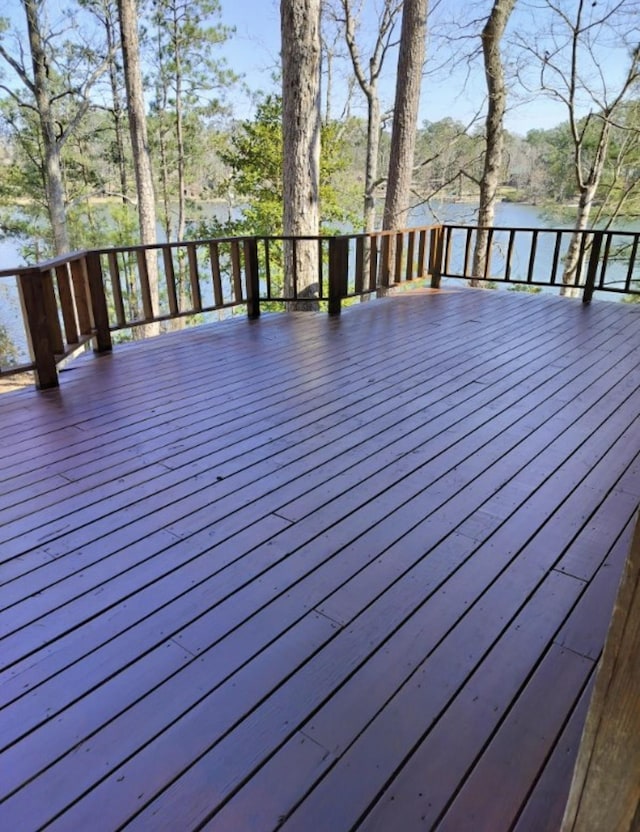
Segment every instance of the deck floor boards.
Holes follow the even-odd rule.
[[[300,314],[231,321],[117,347],[110,356],[79,358],[62,375],[59,391],[10,393],[0,398],[0,747],[0,823],[3,828],[268,830],[556,829],[562,814],[590,690],[640,496],[640,310],[631,305],[465,290],[400,296],[346,310],[340,318]]]

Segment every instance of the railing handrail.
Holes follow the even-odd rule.
[[[305,304],[327,302],[329,314],[339,314],[343,300],[374,293],[382,294],[395,285],[429,277],[431,288],[439,288],[441,276],[537,286],[561,286],[557,279],[562,237],[577,233],[571,228],[484,226],[456,223],[436,223],[418,227],[325,235],[247,235],[107,247],[75,251],[35,264],[0,270],[0,277],[17,277],[32,364],[9,368],[8,372],[35,368],[40,387],[57,385],[56,364],[91,339],[99,352],[111,349],[111,332],[244,305],[250,318],[259,316],[261,303]],[[640,232],[586,229],[581,231],[578,277],[586,265],[586,280],[579,284],[585,303],[590,301],[594,291],[630,292]],[[605,283],[606,266],[615,237],[633,241],[616,249],[632,248],[623,289]],[[533,278],[538,237],[551,234],[556,237],[551,274],[545,281]],[[517,235],[531,235],[527,277],[513,276],[510,266],[514,240]],[[483,231],[490,235],[484,275],[472,275],[470,267],[473,238]],[[504,276],[491,273],[491,255],[497,235],[509,234]],[[298,273],[304,252],[311,251],[317,280],[310,292],[299,287]],[[165,311],[151,290],[150,270],[152,262],[166,285]],[[464,232],[464,265],[457,268],[452,262],[453,240]],[[285,260],[291,273],[281,292],[273,293],[273,284],[286,275]],[[130,293],[138,287],[142,308]],[[202,291],[210,282],[211,303]],[[174,252],[182,250],[187,255],[174,261]],[[211,272],[203,285],[205,267]],[[121,271],[127,281],[123,291]],[[110,314],[108,297],[114,303]]]

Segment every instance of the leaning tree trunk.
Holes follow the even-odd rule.
[[[494,225],[496,196],[500,180],[504,142],[503,124],[507,94],[504,73],[500,51],[500,43],[516,0],[495,0],[481,36],[488,95],[488,105],[485,132],[485,146],[484,167],[480,187],[478,219],[478,230],[474,249],[471,285],[478,286],[487,269],[489,229]]]
[[[368,105],[367,133],[364,198],[363,205],[363,227],[365,232],[374,232],[376,221],[376,200],[375,193],[378,186],[378,164],[381,123],[380,110],[380,104],[378,96],[377,85],[373,82],[367,95]]]
[[[597,188],[591,184],[581,189],[576,218],[572,234],[564,261],[564,265],[560,295],[567,297],[577,297],[580,293],[579,287],[582,282],[582,273],[587,251],[585,236],[591,236],[584,233],[588,227],[591,210]]]
[[[138,33],[138,17],[136,0],[118,0],[124,72],[127,95],[129,121],[137,194],[140,236],[142,245],[157,243],[155,200],[147,131],[146,113],[143,94]],[[147,267],[152,306],[155,313],[159,312],[159,298],[157,258],[155,252],[147,253]],[[159,333],[159,324],[149,324],[141,328],[143,337]]]
[[[388,230],[407,226],[408,220],[417,128],[418,113],[427,28],[428,0],[405,0],[403,8],[390,153],[388,179],[383,218],[383,229]]]
[[[283,120],[283,224],[285,236],[317,236],[319,232],[319,182],[321,117],[320,98],[321,41],[320,32],[320,0],[281,0]],[[315,241],[285,244],[285,295],[291,297],[294,291],[294,278],[299,298],[312,298],[318,291],[318,249]],[[317,309],[317,301],[307,301],[295,304],[294,309]]]
[[[583,177],[580,167],[580,154],[577,147],[574,162],[579,190],[579,199],[574,229],[565,258],[561,289],[560,294],[566,297],[576,297],[579,293],[579,287],[582,281],[582,272],[583,258],[581,252],[586,253],[583,243],[585,236],[583,232],[587,229],[594,200],[604,168],[610,139],[610,125],[603,121],[593,161],[587,175]]]
[[[47,205],[52,229],[55,252],[58,255],[68,252],[70,248],[67,224],[65,190],[61,163],[60,148],[57,136],[57,125],[51,106],[48,77],[49,72],[38,14],[38,3],[33,0],[24,0],[24,7],[26,12],[28,33],[33,69],[33,90],[39,117],[43,144],[44,178],[47,200]]]

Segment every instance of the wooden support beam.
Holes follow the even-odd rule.
[[[329,294],[328,313],[334,315],[341,313],[341,300],[347,294],[348,278],[349,240],[345,237],[336,237],[329,240]]]
[[[441,281],[443,262],[444,229],[441,225],[431,230],[429,257],[429,269],[431,276],[431,288],[439,290]]]
[[[18,274],[18,285],[25,323],[29,349],[35,368],[36,385],[38,389],[54,388],[59,385],[56,363],[54,346],[50,338],[50,327],[47,320],[47,303],[45,295],[45,287],[39,269],[27,269]]]
[[[71,261],[70,265],[74,295],[80,333],[84,335],[90,335],[93,328],[93,323],[90,306],[89,295],[87,284],[86,268],[83,260],[79,259],[75,259]]]
[[[86,271],[95,331],[95,351],[100,353],[110,351],[112,347],[108,310],[103,280],[102,267],[99,254],[95,252],[88,252],[86,256]]]
[[[257,319],[260,315],[260,302],[259,269],[257,239],[254,237],[243,240],[247,303],[247,314],[250,319]]]
[[[55,268],[57,282],[66,341],[69,345],[77,344],[79,341],[76,319],[75,307],[69,272],[69,264],[65,263]]]

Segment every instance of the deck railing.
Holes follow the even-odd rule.
[[[112,334],[145,326],[148,334],[185,317],[205,321],[209,315],[224,316],[243,308],[251,319],[259,316],[261,309],[323,307],[331,314],[339,314],[343,300],[385,294],[388,289],[417,280],[428,280],[431,288],[440,288],[441,277],[482,280],[536,287],[563,285],[560,270],[572,231],[534,228],[489,228],[488,254],[483,275],[472,275],[471,261],[478,226],[436,225],[394,231],[326,237],[246,237],[122,247],[78,252],[30,267],[0,271],[0,278],[15,278],[31,362],[0,368],[0,375],[33,370],[40,389],[58,385],[58,365],[90,340],[98,353],[112,349]],[[594,291],[640,294],[635,270],[639,233],[629,232],[583,231],[577,272],[584,302],[590,301]],[[317,279],[311,287],[301,288],[298,273],[303,255],[312,262]]]
[[[571,284],[563,283],[564,265],[572,236],[576,233],[571,229],[523,228],[496,227],[484,229],[478,226],[448,224],[444,226],[444,256],[440,270],[443,277],[480,280],[495,283],[503,283],[524,287],[551,287],[578,290],[584,302],[590,302],[595,291],[640,296],[640,265],[637,259],[640,232],[622,231],[586,230],[578,232],[579,240],[578,257],[574,280]],[[472,263],[475,243],[480,229],[487,232],[487,255],[482,273],[474,276]]]

